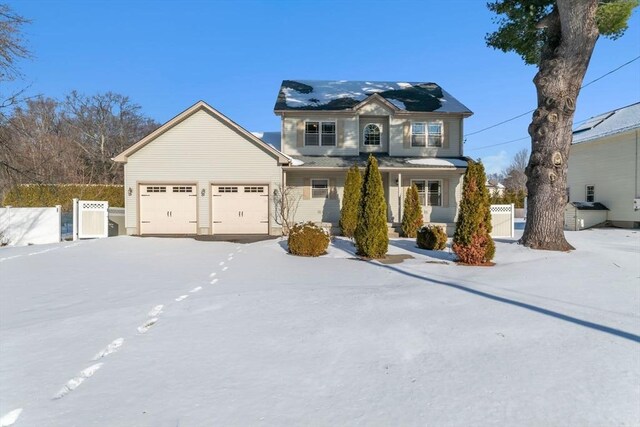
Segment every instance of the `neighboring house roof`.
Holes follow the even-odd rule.
[[[289,163],[290,159],[278,150],[246,130],[236,123],[203,101],[199,101],[173,118],[151,133],[112,159],[117,162],[126,163],[128,157],[132,155],[152,141],[189,117],[201,110],[205,110],[227,126],[258,146],[263,148],[275,157],[282,163]]]
[[[465,169],[468,164],[468,159],[464,157],[433,158],[403,157],[393,157],[386,154],[373,154],[376,158],[380,168],[391,168],[395,169],[406,168]],[[296,155],[290,156],[292,159],[292,169],[304,167],[305,168],[348,168],[356,164],[362,167],[366,166],[369,155],[368,153],[362,153],[358,156],[304,156]]]
[[[486,181],[486,182],[485,186],[488,187],[500,189],[504,189],[505,187],[504,185],[498,182],[496,183],[497,182]]]
[[[573,143],[576,144],[620,133],[631,130],[640,128],[640,102],[634,104],[601,114],[591,118],[576,128],[573,132]]]
[[[272,131],[274,132],[250,132],[257,137],[277,150],[281,150],[281,132]]]
[[[581,210],[609,210],[606,206],[599,202],[570,202],[568,203],[576,208],[576,209]]]
[[[336,81],[318,80],[283,80],[274,110],[278,111],[315,110],[355,110],[363,101],[372,96],[379,97],[389,105],[400,111],[456,113],[467,115],[473,114],[467,107],[435,83],[403,82],[350,81],[342,80]]]

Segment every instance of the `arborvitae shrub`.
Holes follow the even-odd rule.
[[[486,177],[482,163],[470,161],[464,177],[463,190],[452,248],[462,263],[473,265],[485,264],[492,260],[495,253],[495,246],[490,234],[492,228],[491,221],[489,192],[485,185]]]
[[[428,225],[419,229],[417,233],[417,238],[416,242],[418,247],[422,249],[433,250],[442,250],[446,248],[447,239],[447,235],[441,226]]]
[[[124,207],[124,187],[121,185],[111,185],[59,184],[44,185],[35,184],[24,184],[13,187],[5,196],[1,204],[17,207],[52,207],[57,205],[61,205],[63,211],[68,212],[72,210],[72,199],[107,201],[110,207]]]
[[[362,175],[356,164],[348,170],[346,175],[343,199],[340,219],[339,224],[341,229],[342,235],[350,238],[354,237],[355,232],[358,222],[358,215],[362,189]]]
[[[326,254],[330,239],[329,233],[322,228],[310,222],[305,223],[299,223],[294,225],[289,232],[288,241],[288,249],[291,254],[302,256],[310,256],[315,257]]]
[[[422,207],[420,204],[418,190],[414,183],[408,190],[404,202],[402,221],[402,228],[403,236],[406,237],[415,238],[419,229],[423,224],[423,216]]]
[[[359,219],[355,234],[356,245],[359,255],[370,258],[382,258],[387,254],[388,244],[387,207],[383,187],[382,178],[378,168],[378,164],[376,158],[370,154],[368,161],[363,183],[361,200],[359,212]]]

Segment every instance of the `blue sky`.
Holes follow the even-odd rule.
[[[24,0],[7,2],[16,12],[34,21],[26,29],[26,38],[35,58],[20,63],[30,93],[60,98],[73,89],[88,94],[109,91],[125,94],[142,106],[145,114],[163,123],[201,98],[249,130],[279,130],[279,120],[272,112],[280,82],[284,79],[331,79],[417,81],[436,81],[476,113],[464,123],[466,134],[535,108],[535,90],[531,81],[537,69],[524,65],[519,56],[489,49],[484,42],[484,35],[495,28],[484,0],[454,1],[243,1],[46,1]],[[576,121],[640,100],[640,60],[584,89],[578,101]],[[487,148],[483,147],[525,137],[530,115],[467,138],[464,154],[483,159],[489,171],[497,171],[506,166],[515,152],[530,145],[528,140]],[[585,83],[640,55],[640,17],[636,9],[626,36],[616,41],[599,39],[586,78]]]

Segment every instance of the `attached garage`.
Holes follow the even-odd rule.
[[[174,118],[115,158],[114,161],[125,163],[125,223],[127,234],[156,235],[280,234],[281,230],[274,220],[273,203],[271,199],[273,192],[282,182],[282,166],[290,164],[289,158],[238,125],[207,104],[201,101]]]
[[[269,196],[268,185],[237,185],[225,184],[225,185],[212,185],[212,226],[213,234],[269,234]]]
[[[195,185],[173,184],[153,184],[149,185],[141,184],[139,188],[140,202],[140,234],[197,234],[197,197]]]

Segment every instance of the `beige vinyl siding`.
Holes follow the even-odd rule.
[[[380,116],[387,116],[391,115],[395,112],[377,100],[373,100],[363,105],[357,110],[359,115]]]
[[[568,184],[570,191],[570,201],[586,201],[586,185],[595,185],[595,201],[603,203],[608,209],[608,221],[633,222],[640,222],[640,211],[634,211],[634,198],[640,198],[640,175],[637,170],[640,162],[640,149],[638,145],[639,131],[637,130],[595,140],[571,145],[568,167]]]
[[[458,206],[461,199],[462,185],[462,180],[463,176],[461,172],[453,171],[402,171],[402,193],[399,198],[398,191],[398,187],[395,183],[398,177],[398,172],[393,172],[390,178],[390,204],[393,214],[393,222],[400,222],[405,195],[411,184],[412,180],[442,180],[443,192],[446,188],[447,193],[442,195],[443,204],[446,200],[448,206],[427,206],[423,208],[424,219],[425,223],[433,222],[436,223],[453,223],[457,220]]]
[[[220,184],[226,183],[239,184],[265,184],[270,186],[270,194],[281,179],[281,170],[275,157],[215,118],[204,110],[200,110],[164,133],[129,157],[125,167],[125,185],[126,227],[129,234],[138,234],[138,184],[157,183],[171,184],[178,183],[187,183],[197,185],[198,203],[198,233],[207,235],[210,231],[211,183]],[[133,188],[133,194],[129,197],[127,189]],[[271,227],[275,226],[272,220]]]
[[[451,118],[440,116],[420,115],[416,114],[411,116],[398,116],[390,118],[390,139],[389,154],[393,156],[422,157],[454,157],[461,156],[463,152],[462,147],[462,139],[461,135],[462,117],[455,118]],[[443,143],[443,147],[406,147],[404,143],[404,133],[405,125],[410,125],[411,122],[425,122],[439,120],[443,121],[444,137],[447,141]]]
[[[296,213],[295,220],[297,222],[310,221],[318,223],[331,223],[337,226],[340,216],[340,212],[343,194],[346,171],[286,171],[286,178],[287,186],[294,187],[295,194],[300,199]],[[329,192],[335,190],[338,196],[331,198],[312,198],[309,187],[312,179],[325,179],[329,180]]]
[[[292,116],[285,116],[283,119],[283,126],[282,149],[285,154],[290,155],[336,155],[340,156],[351,155],[358,155],[358,122],[356,116],[335,116],[315,114]],[[336,146],[304,146],[298,142],[300,137],[304,139],[304,121],[335,121],[337,134],[336,137]]]

